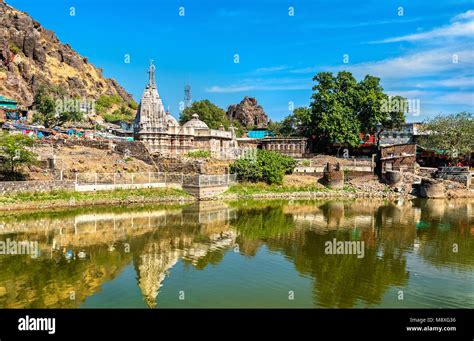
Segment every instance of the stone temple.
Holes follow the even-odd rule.
[[[151,153],[159,153],[165,155],[177,155],[196,150],[210,150],[213,157],[224,159],[232,158],[236,155],[237,143],[234,127],[231,127],[227,132],[222,125],[218,130],[209,128],[206,123],[200,120],[198,115],[194,114],[192,119],[182,125],[168,112],[165,111],[162,101],[157,88],[155,77],[155,67],[151,62],[148,73],[148,82],[138,108],[133,127],[135,140],[142,141],[147,147]]]

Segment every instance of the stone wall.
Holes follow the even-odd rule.
[[[266,150],[279,152],[283,154],[298,158],[302,158],[306,152],[307,148],[307,138],[271,138],[267,137],[259,140],[262,149]]]
[[[460,183],[464,185],[468,188],[470,189],[472,176],[471,176],[470,172],[464,173],[453,174],[441,172],[438,172],[435,177],[439,179],[448,180]]]
[[[28,193],[37,192],[47,192],[55,190],[65,190],[72,191],[75,189],[75,185],[73,181],[6,181],[4,182],[0,182],[0,195],[11,194],[9,193],[30,192]]]

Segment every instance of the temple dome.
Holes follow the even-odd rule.
[[[180,126],[178,122],[175,117],[174,117],[169,113],[168,112],[165,118],[168,125],[169,126],[175,127],[179,127]]]
[[[192,119],[186,122],[186,123],[182,126],[186,128],[205,129],[209,129],[209,128],[206,123],[200,120],[198,114],[193,114],[192,117]]]

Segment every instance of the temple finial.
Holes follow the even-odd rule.
[[[148,87],[155,88],[156,88],[155,72],[156,68],[154,64],[153,65],[154,60],[152,59],[151,58],[148,74],[149,72],[149,78]]]

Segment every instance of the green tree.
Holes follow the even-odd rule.
[[[456,158],[459,156],[467,154],[470,155],[474,148],[474,117],[472,113],[464,112],[457,113],[445,116],[439,115],[432,119],[425,122],[425,123],[421,129],[425,134],[421,139],[420,143],[425,147],[440,150],[446,150],[451,152],[451,157]]]
[[[404,124],[406,119],[405,114],[405,106],[407,102],[407,99],[401,96],[395,96],[390,99],[390,103],[395,103],[387,108],[388,114],[389,115],[385,115],[381,122],[382,129],[393,129],[400,128]],[[388,102],[388,97],[387,100]]]
[[[38,156],[27,148],[33,147],[35,143],[34,139],[22,134],[11,134],[4,132],[0,132],[0,155],[3,159],[3,163],[8,170],[13,174],[16,170],[19,165],[26,164],[34,164]]]
[[[56,105],[54,97],[50,93],[50,89],[46,86],[42,86],[38,88],[35,94],[34,100],[34,104],[37,111],[33,117],[33,122],[44,125],[47,129],[55,126],[59,123],[59,116],[56,112]]]
[[[272,121],[269,123],[267,129],[272,132],[277,136],[289,137],[294,136],[306,136],[306,131],[309,126],[311,112],[310,108],[304,107],[299,107],[294,109],[293,113],[284,118],[283,120],[274,122]]]
[[[231,172],[237,174],[239,180],[244,181],[258,182],[261,181],[270,184],[281,184],[285,174],[291,174],[297,162],[291,157],[275,152],[263,150],[256,150],[256,153],[241,158],[235,161],[230,167]]]
[[[388,115],[388,111],[381,110],[383,102],[387,100],[388,96],[384,94],[382,86],[380,84],[380,79],[374,76],[366,75],[362,81],[358,83],[355,92],[356,96],[354,104],[354,108],[357,114],[358,119],[360,123],[360,131],[364,133],[375,133],[378,125],[387,120]]]
[[[114,110],[111,114],[107,114],[107,113],[102,115],[105,121],[107,122],[122,121],[129,122],[133,122],[135,115],[134,111],[130,108],[124,105],[121,105],[119,109]]]
[[[325,145],[335,142],[346,143],[353,147],[360,143],[360,133],[375,133],[380,125],[384,129],[390,129],[400,125],[405,121],[404,110],[405,106],[384,108],[384,103],[388,102],[389,97],[384,93],[379,78],[368,75],[358,83],[350,72],[342,71],[335,76],[329,72],[322,72],[315,75],[313,79],[316,83],[313,89],[311,112],[306,116],[304,112],[300,113],[302,130],[307,137],[315,136],[321,144]],[[405,105],[406,100],[399,96],[394,97]]]
[[[356,105],[357,97],[357,82],[350,72],[342,71],[335,78],[331,72],[321,72],[314,76],[313,80],[317,82],[313,89],[311,108],[311,117],[307,131],[310,135],[317,136],[320,143],[326,145],[337,141],[341,143],[345,142],[352,146],[356,146],[359,142],[360,126],[360,122],[357,115]]]
[[[80,122],[84,121],[84,115],[82,112],[78,111],[67,111],[59,114],[59,122],[62,124],[68,122]]]
[[[229,128],[229,122],[226,115],[225,111],[214,104],[208,100],[203,100],[199,101],[193,102],[191,106],[183,110],[180,115],[180,123],[183,124],[191,119],[193,114],[199,114],[199,119],[206,123],[211,129],[217,129],[222,124],[225,128]]]

